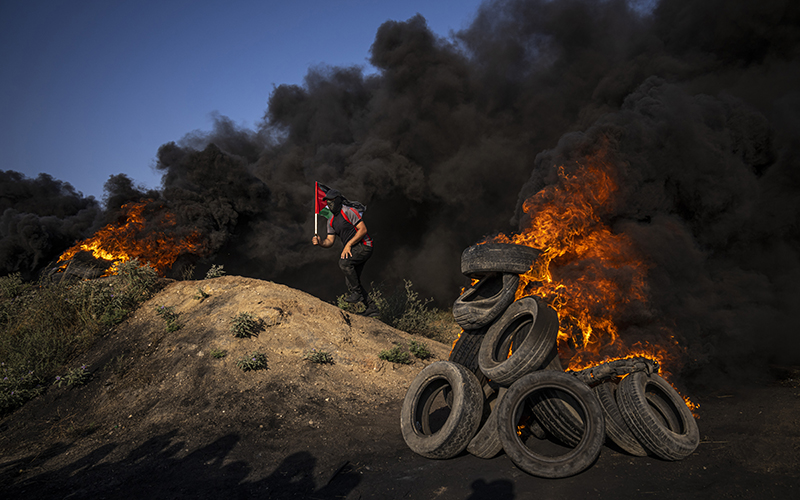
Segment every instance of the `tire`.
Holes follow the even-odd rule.
[[[424,368],[414,379],[406,394],[401,411],[401,430],[404,440],[411,450],[425,457],[435,459],[444,459],[451,458],[464,451],[478,430],[483,412],[484,398],[482,388],[473,374],[461,365],[447,361],[438,361]],[[436,428],[430,418],[432,406],[438,395],[446,388],[450,388],[452,395],[449,413],[441,426]]]
[[[500,385],[509,386],[520,377],[540,368],[548,359],[555,344],[558,331],[558,317],[556,312],[533,297],[525,297],[511,304],[499,319],[490,326],[482,342],[478,357],[479,367],[485,376]],[[509,349],[513,345],[512,355],[508,356]]]
[[[699,444],[699,432],[695,419],[681,396],[673,389],[671,385],[657,374],[648,375],[643,372],[634,372],[622,379],[617,389],[617,402],[622,415],[634,435],[645,448],[654,455],[665,460],[676,461],[689,456]]]
[[[465,291],[455,302],[452,310],[455,321],[464,329],[476,329],[487,325],[500,315],[514,300],[519,281],[519,275],[506,273],[493,273],[483,278],[476,284]]]
[[[473,278],[479,277],[491,273],[504,273],[523,274],[529,271],[535,261],[542,252],[537,249],[522,245],[499,243],[485,243],[471,246],[463,251],[461,259],[461,270],[464,275]]]
[[[477,377],[480,384],[482,385],[486,382],[486,378],[480,370],[478,360],[478,355],[482,342],[488,328],[482,328],[474,330],[464,330],[454,344],[448,359],[450,361],[462,365],[470,371]]]
[[[519,468],[532,475],[550,478],[559,478],[571,476],[588,468],[598,457],[605,438],[604,420],[600,403],[589,387],[571,375],[553,370],[541,370],[524,376],[511,385],[497,409],[498,419],[498,434],[504,450],[509,457]],[[526,446],[517,432],[518,421],[530,398],[543,390],[554,391],[568,395],[577,403],[580,412],[584,415],[585,430],[576,446],[564,454],[555,456],[539,453]]]
[[[562,395],[555,391],[545,389],[539,392],[536,396],[531,398],[531,408],[537,420],[545,431],[566,445],[574,447],[579,443],[584,432],[584,422],[577,410],[578,404],[570,395]],[[578,382],[583,383],[576,378]]]
[[[616,400],[616,396],[618,381],[612,379],[597,385],[592,389],[600,402],[604,412],[606,433],[607,438],[629,454],[636,456],[646,456],[647,452],[630,430],[620,411]]]
[[[500,387],[495,398],[489,403],[490,413],[486,421],[475,436],[470,442],[466,449],[471,454],[479,458],[489,459],[498,455],[503,449],[497,431],[497,407],[502,400],[508,388]]]
[[[659,422],[674,432],[679,433],[681,428],[680,420],[674,412],[670,410],[671,407],[669,402],[652,393],[647,393],[646,395],[647,401]]]
[[[563,366],[561,363],[557,347],[557,345],[553,345],[552,349],[543,363],[544,367],[541,369],[547,370],[551,370],[555,371],[564,372]]]

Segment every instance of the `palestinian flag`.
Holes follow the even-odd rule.
[[[327,207],[327,205],[324,199],[325,194],[330,190],[330,188],[322,184],[315,182],[315,214],[324,216],[325,218],[330,220],[333,216],[333,214]]]
[[[332,189],[322,183],[315,182],[315,214],[322,215],[327,219],[329,219],[334,215],[327,207],[324,196]],[[352,208],[358,212],[362,217],[367,207],[358,201],[350,201],[343,197],[342,205]]]

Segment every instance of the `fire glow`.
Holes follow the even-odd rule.
[[[94,258],[114,263],[123,262],[135,259],[150,265],[162,276],[170,269],[180,255],[188,253],[203,255],[205,246],[199,232],[195,230],[187,234],[179,228],[174,216],[159,205],[154,220],[146,221],[145,212],[153,202],[144,201],[122,205],[124,214],[118,221],[109,224],[99,230],[91,237],[79,242],[67,250],[59,257],[58,262],[64,262],[62,269],[80,252],[84,251],[92,254]],[[111,266],[105,274],[116,274],[116,266]]]
[[[568,369],[576,371],[616,359],[640,356],[657,361],[660,366],[675,369],[681,349],[670,332],[663,327],[661,337],[668,340],[655,345],[641,341],[632,342],[620,337],[620,330],[615,319],[625,315],[626,308],[633,307],[643,309],[648,299],[647,274],[648,266],[626,234],[615,234],[603,219],[617,189],[614,166],[602,151],[558,169],[558,179],[524,202],[523,210],[530,218],[526,229],[513,236],[499,235],[492,241],[526,245],[543,251],[529,272],[521,276],[515,299],[533,295],[541,298],[557,311],[559,318],[558,348],[563,358],[569,358]]]

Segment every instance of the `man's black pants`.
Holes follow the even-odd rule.
[[[346,285],[350,293],[358,293],[363,297],[365,305],[369,306],[371,302],[368,294],[361,282],[361,276],[364,265],[372,254],[372,247],[359,243],[352,249],[350,258],[339,260],[339,266],[345,277]]]

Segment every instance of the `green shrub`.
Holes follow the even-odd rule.
[[[212,265],[210,269],[206,273],[205,279],[211,279],[215,278],[220,277],[226,274],[224,270],[224,265]]]
[[[333,358],[330,353],[321,350],[311,349],[310,351],[304,354],[303,359],[319,364],[333,364],[334,362]]]
[[[14,273],[6,276],[0,277],[0,298],[12,299],[20,295],[26,288],[26,286],[21,277],[20,273]]]
[[[429,359],[432,355],[426,344],[412,340],[409,343],[409,351],[416,357],[423,360]]]
[[[410,355],[408,351],[404,349],[402,345],[395,345],[392,349],[388,350],[381,350],[379,353],[379,358],[393,363],[402,364],[410,364],[413,362]]]
[[[210,297],[210,294],[206,292],[199,286],[197,286],[197,292],[194,296],[193,298],[202,302],[204,300],[209,297]]]
[[[84,365],[70,370],[62,377],[56,375],[54,384],[60,387],[65,384],[67,387],[74,386],[82,386],[90,379],[90,373],[88,370],[88,365]]]
[[[137,259],[115,265],[118,275],[106,278],[83,281],[69,287],[74,294],[73,301],[85,324],[95,322],[101,327],[109,327],[120,323],[144,301],[151,296],[157,287],[157,274],[153,268],[141,265]]]
[[[157,315],[159,315],[166,323],[166,331],[170,333],[179,330],[183,326],[179,320],[179,314],[174,311],[174,306],[168,306],[160,305],[162,306],[157,306],[155,310]]]
[[[414,340],[410,340],[407,345],[401,343],[395,344],[393,348],[388,350],[381,350],[379,354],[379,358],[391,362],[401,364],[409,364],[413,363],[411,355],[419,359],[425,360],[431,358],[432,354],[426,344]]]
[[[429,306],[433,299],[422,300],[414,289],[412,282],[404,279],[404,284],[388,294],[384,293],[382,289],[373,285],[369,295],[378,308],[381,320],[393,327],[411,334],[422,336],[444,343],[451,343],[457,336],[460,330],[449,311],[443,311]],[[341,309],[356,314],[363,312],[365,307],[362,303],[352,304],[344,301],[345,294],[337,297],[337,306]]]
[[[189,281],[193,279],[195,270],[195,266],[190,264],[191,265],[186,265],[180,272],[181,280],[184,281]]]
[[[267,359],[265,354],[259,352],[255,352],[250,355],[240,359],[236,363],[236,365],[245,372],[255,370],[267,369]]]
[[[0,414],[10,411],[44,391],[64,368],[67,362],[86,350],[98,335],[122,321],[158,288],[156,271],[133,260],[117,265],[118,275],[98,279],[81,281],[68,278],[61,274],[43,276],[36,282],[23,283],[18,274],[0,278],[0,361],[3,371],[0,383]]]
[[[236,338],[248,338],[254,336],[258,336],[258,332],[263,328],[263,321],[252,314],[247,312],[242,312],[231,319],[231,331]]]
[[[226,350],[216,349],[211,349],[209,354],[213,357],[218,359],[223,358],[227,355],[227,351]]]
[[[8,366],[5,362],[0,362],[0,413],[5,413],[10,411],[43,392],[44,388],[42,377],[38,376],[31,370],[24,370],[20,371]]]

